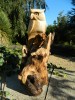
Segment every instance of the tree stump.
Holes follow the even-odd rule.
[[[36,37],[32,39],[28,40],[27,48],[28,52],[27,60],[25,65],[22,71],[18,77],[20,81],[21,79],[22,83],[26,85],[31,93],[34,95],[37,95],[41,93],[42,91],[42,89],[43,85],[47,85],[48,83],[48,77],[47,66],[47,62],[49,57],[50,51],[50,47],[52,43],[52,36],[51,32],[47,37],[46,34],[42,34],[41,32],[41,35],[36,35]]]

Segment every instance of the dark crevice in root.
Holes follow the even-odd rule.
[[[41,94],[42,91],[42,87],[38,81],[35,80],[37,79],[33,76],[29,75],[27,78],[26,84],[25,84],[28,90],[31,94],[36,96],[37,95]]]
[[[35,83],[34,76],[29,75],[27,78],[33,85]]]

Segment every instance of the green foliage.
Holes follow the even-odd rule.
[[[0,100],[4,99],[8,100],[7,97],[10,96],[10,92],[8,91],[2,91],[1,89],[0,93],[0,97],[3,99]]]
[[[21,51],[22,50],[18,49],[13,48],[15,49],[11,49],[1,46],[0,49],[0,69],[1,71],[12,72],[16,69],[19,69],[20,68],[21,60]]]
[[[69,43],[68,42],[64,42],[63,46],[64,45],[65,46],[69,46]]]
[[[50,24],[47,28],[46,32],[47,36],[51,31],[53,33],[54,32],[56,27],[51,25]]]
[[[58,15],[57,20],[57,24],[60,28],[61,25],[61,27],[65,26],[65,25],[67,22],[67,16],[63,15],[63,12],[60,12]]]
[[[11,35],[5,32],[0,30],[0,45],[4,45],[7,46],[11,44],[12,44],[11,41]]]
[[[50,74],[52,70],[54,67],[53,75],[56,75],[57,76],[66,78],[67,76],[67,74],[63,71],[66,70],[62,67],[59,67],[51,63],[48,63],[47,69],[48,67],[48,71]]]
[[[0,53],[0,66],[2,66],[4,62],[3,56],[4,55]]]
[[[68,15],[68,37],[69,41],[72,41],[75,45],[75,8],[72,8],[72,10],[68,12],[67,17]],[[73,0],[72,1],[72,3],[75,7],[75,1]]]
[[[0,45],[7,45],[11,42],[10,39],[12,37],[11,32],[11,25],[8,17],[6,13],[0,9]]]
[[[75,7],[75,0],[72,0],[72,3]]]
[[[24,20],[25,18],[25,10],[24,5],[25,7],[25,1],[23,0],[5,0],[7,1],[1,0],[0,3],[1,8],[5,13],[6,11],[6,13],[8,16],[11,23],[12,34],[11,32],[12,36],[14,42],[16,40],[16,36],[21,36],[19,37],[25,36],[26,27],[25,24]]]
[[[4,31],[5,32],[9,35],[9,34],[11,31],[10,27],[11,29],[11,25],[6,13],[4,12],[0,9],[0,30]]]
[[[57,44],[61,44],[59,43],[63,44],[63,42],[67,42],[69,45],[71,40],[72,41],[72,45],[74,45],[75,43],[75,11],[73,8],[73,12],[72,12],[67,16],[68,15],[63,15],[63,12],[61,12],[59,13],[56,21],[54,21],[54,25],[49,25],[47,28],[47,32],[45,33],[49,34],[51,32],[55,32],[55,36],[54,43]]]

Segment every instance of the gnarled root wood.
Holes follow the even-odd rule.
[[[27,57],[27,61],[22,71],[18,77],[18,79],[22,81],[22,83],[26,85],[29,90],[33,95],[37,95],[41,93],[42,91],[42,89],[43,85],[47,85],[48,83],[48,76],[47,67],[47,63],[50,52],[50,48],[52,41],[52,34],[49,34],[47,37],[46,34],[40,34],[42,35],[37,35],[35,38],[28,40],[28,44],[27,47],[29,54],[28,59]]]

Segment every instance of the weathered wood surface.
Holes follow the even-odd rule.
[[[41,93],[42,91],[42,89],[43,85],[47,85],[48,83],[48,76],[47,67],[47,63],[50,52],[50,47],[52,43],[53,37],[51,33],[47,36],[46,34],[42,33],[35,36],[35,37],[28,40],[28,43],[26,47],[23,47],[23,51],[22,49],[23,55],[25,55],[23,63],[24,63],[24,67],[21,72],[19,76],[18,75],[19,80],[21,80],[23,84],[25,84],[30,91],[33,95],[37,95]],[[26,58],[26,63],[25,61]]]

